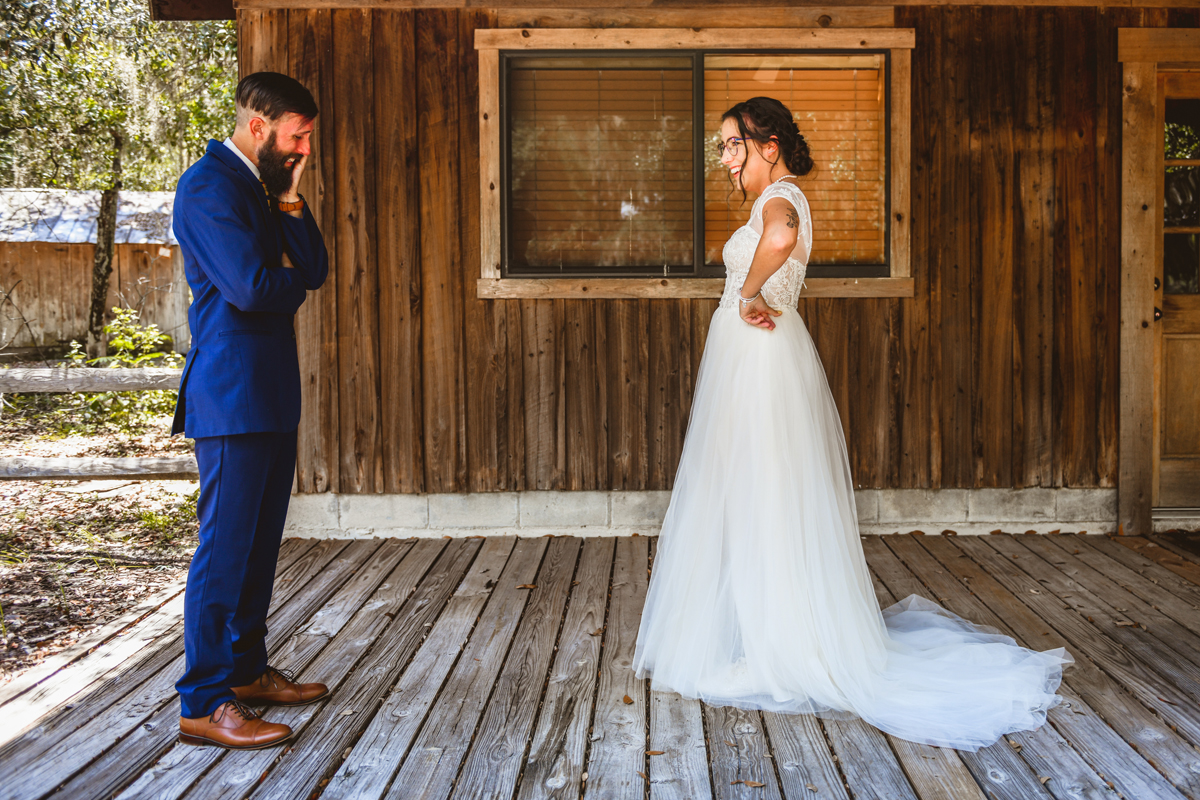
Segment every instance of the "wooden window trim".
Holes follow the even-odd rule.
[[[594,298],[719,298],[725,280],[709,278],[501,278],[501,172],[500,50],[638,49],[643,50],[697,49],[753,50],[758,49],[838,49],[889,50],[892,68],[890,87],[890,185],[889,278],[808,278],[804,296],[837,297],[914,297],[914,283],[911,272],[910,183],[911,145],[911,51],[915,44],[915,30],[890,28],[791,28],[609,29],[527,28],[475,30],[475,44],[479,60],[480,190],[481,275],[477,283],[477,297],[493,299]]]

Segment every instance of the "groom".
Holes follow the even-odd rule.
[[[206,154],[178,180],[173,226],[183,254],[186,278],[194,298],[188,314],[192,345],[183,374],[172,431],[194,439],[200,479],[199,542],[187,578],[184,620],[186,671],[176,685],[181,701],[180,740],[189,744],[213,745],[234,749],[255,749],[278,744],[293,735],[287,725],[266,722],[250,705],[305,705],[329,694],[324,684],[297,684],[292,676],[267,664],[265,623],[294,473],[301,390],[293,318],[309,291],[322,286],[329,268],[321,232],[297,188],[311,150],[310,139],[318,109],[308,89],[287,75],[263,72],[246,76],[236,87],[236,130],[223,143],[210,139]]]

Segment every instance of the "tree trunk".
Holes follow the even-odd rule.
[[[110,277],[113,267],[115,229],[122,170],[121,161],[124,141],[121,133],[115,130],[112,134],[115,146],[112,167],[112,185],[102,192],[97,222],[96,247],[93,267],[91,301],[86,345],[89,357],[94,358],[107,354],[103,331]]]

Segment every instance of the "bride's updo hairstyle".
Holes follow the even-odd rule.
[[[779,101],[771,97],[759,96],[736,104],[723,114],[721,120],[733,119],[738,127],[740,137],[745,141],[768,142],[773,136],[778,142],[779,154],[789,172],[799,177],[808,174],[814,167],[808,144],[795,122],[791,111]],[[746,190],[739,172],[738,184],[742,191],[743,203],[746,198]]]

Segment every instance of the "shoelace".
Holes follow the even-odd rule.
[[[270,677],[274,674],[281,677],[286,683],[297,683],[297,678],[295,674],[287,670],[272,667],[268,666],[263,676],[263,686],[267,685],[266,681],[269,677],[272,683],[275,683],[274,678]]]
[[[215,724],[219,723],[230,710],[230,707],[236,713],[240,715],[244,721],[247,721],[261,717],[255,710],[235,699],[229,701],[218,709],[221,713],[221,717],[217,718],[215,710],[209,720]]]

